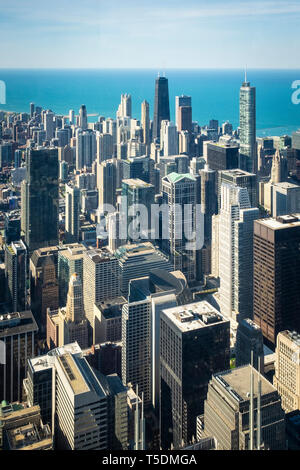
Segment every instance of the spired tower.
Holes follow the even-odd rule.
[[[69,287],[67,298],[67,302],[65,314],[64,329],[65,344],[77,341],[82,349],[88,348],[88,335],[87,320],[85,317],[83,301],[83,291],[81,278],[76,272],[70,276]]]
[[[245,80],[240,89],[240,168],[251,173],[257,173],[257,157],[256,134],[256,88],[250,86],[250,82],[247,81],[247,76],[245,72]]]
[[[281,167],[282,161],[279,149],[277,149],[272,162],[271,177],[270,183],[278,183],[282,181],[281,174]]]

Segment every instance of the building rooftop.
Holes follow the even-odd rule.
[[[163,179],[167,179],[172,183],[176,183],[182,180],[183,179],[188,179],[194,181],[196,181],[196,179],[192,174],[188,173],[181,174],[173,172],[164,177]]]
[[[58,357],[58,361],[62,368],[69,383],[70,384],[75,395],[87,392],[90,390],[86,383],[83,377],[78,368],[74,358],[70,353],[66,353]]]
[[[130,186],[130,187],[134,187],[134,188],[138,187],[143,188],[154,187],[152,184],[144,182],[143,180],[136,178],[137,179],[130,178],[132,179],[123,179],[122,182]]]
[[[292,214],[288,215],[285,215],[277,217],[277,219],[273,218],[260,219],[254,222],[255,224],[258,223],[267,227],[273,230],[283,229],[288,228],[296,227],[300,227],[300,214]]]
[[[38,331],[38,327],[31,311],[29,309],[28,311],[18,312],[14,312],[6,314],[0,315],[0,338],[13,335],[17,335],[19,334],[33,331],[36,332]]]
[[[163,312],[182,332],[186,332],[199,329],[214,324],[227,321],[214,307],[205,300],[197,302],[163,310]]]
[[[250,365],[248,365],[239,367],[214,375],[217,381],[238,401],[246,401],[250,399],[250,377],[251,367],[252,367],[254,376],[254,396],[256,396],[258,391],[258,380],[259,374],[257,370]],[[270,394],[276,391],[275,387],[261,374],[261,396],[265,395]]]
[[[29,367],[36,372],[41,371],[47,369],[52,366],[55,357],[68,353],[81,356],[82,355],[82,351],[80,347],[77,342],[74,342],[54,349],[48,352],[47,354],[33,358],[29,359]]]

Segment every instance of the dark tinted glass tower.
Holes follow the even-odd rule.
[[[25,241],[31,254],[36,249],[43,247],[57,245],[58,243],[58,219],[59,207],[58,178],[59,174],[58,157],[58,152],[56,148],[41,148],[37,149],[32,149],[28,152],[26,160],[27,171],[26,178],[22,187],[22,229],[25,234]]]
[[[157,77],[155,85],[155,99],[154,108],[153,131],[153,140],[156,139],[160,140],[160,129],[162,120],[170,120],[169,100],[168,83],[168,79],[164,77]]]

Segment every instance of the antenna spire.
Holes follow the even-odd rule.
[[[247,82],[247,67],[246,65],[244,70],[245,78],[245,82]]]

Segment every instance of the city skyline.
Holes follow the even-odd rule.
[[[162,5],[156,0],[149,5],[142,5],[135,0],[129,0],[124,4],[117,0],[109,3],[93,0],[87,5],[76,0],[70,9],[66,0],[59,1],[53,0],[52,11],[36,0],[30,0],[21,5],[15,0],[8,5],[2,0],[0,4],[2,15],[0,21],[2,34],[8,46],[2,50],[2,68],[155,68],[163,70],[170,68],[236,68],[246,66],[252,68],[278,68],[278,57],[280,57],[280,68],[294,68],[299,40],[299,31],[297,27],[300,16],[300,4],[295,1],[283,1],[243,2],[232,0],[225,5],[219,0],[215,0],[209,5],[203,1],[188,0],[183,6],[178,0],[168,1]],[[31,53],[23,54],[24,48]],[[178,31],[182,33],[178,42]]]

